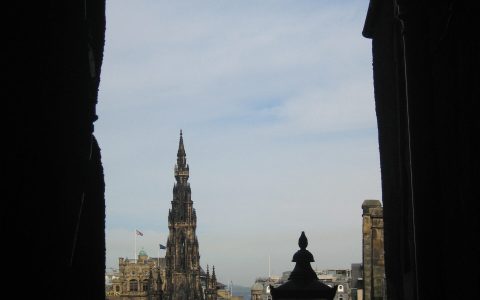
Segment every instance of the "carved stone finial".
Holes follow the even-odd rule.
[[[305,250],[308,245],[308,239],[307,239],[305,234],[303,230],[299,239],[298,244],[300,248],[300,249]]]
[[[316,280],[317,276],[311,267],[310,262],[313,262],[314,260],[313,256],[306,248],[308,244],[308,241],[304,232],[302,231],[298,244],[300,248],[294,255],[292,261],[297,263],[290,276],[289,280]]]
[[[287,282],[277,287],[270,286],[272,298],[273,300],[290,299],[322,299],[333,300],[336,293],[336,286],[330,287],[319,280],[315,272],[312,268],[310,263],[314,261],[313,255],[306,249],[308,242],[307,238],[303,230],[297,244],[301,248],[294,255],[292,261],[296,263],[295,266],[290,275]]]

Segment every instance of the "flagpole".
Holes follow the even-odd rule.
[[[271,277],[271,268],[270,255],[269,255],[268,259],[269,257],[269,270],[268,268],[269,280]]]
[[[136,252],[137,254],[136,245],[136,239],[137,233],[135,229],[134,234],[134,252],[135,250],[134,255],[134,262],[136,262]]]

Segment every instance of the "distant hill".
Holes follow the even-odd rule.
[[[232,292],[233,290],[233,296],[243,296],[243,299],[246,300],[250,300],[251,298],[251,294],[250,287],[239,286],[237,285],[233,285]]]

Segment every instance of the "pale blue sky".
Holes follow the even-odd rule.
[[[361,262],[361,205],[364,199],[381,199],[379,163],[371,64],[371,42],[360,36],[369,1],[233,1],[129,1],[109,0],[107,4],[107,32],[95,132],[101,146],[105,171],[107,216],[107,267],[117,267],[118,256],[132,258],[134,250],[134,230],[139,229],[145,236],[137,238],[138,250],[142,247],[152,256],[158,256],[158,243],[165,244],[168,233],[167,220],[174,180],[173,172],[178,144],[179,130],[183,128],[187,159],[190,164],[192,195],[198,218],[198,235],[202,266],[215,265],[220,281],[250,286],[257,277],[267,275],[270,255],[272,275],[293,269],[292,256],[297,249],[297,241],[302,229],[306,232],[316,268],[348,268],[351,263]]]

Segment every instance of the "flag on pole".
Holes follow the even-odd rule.
[[[161,249],[166,249],[166,246],[165,246],[161,244],[159,244],[160,249],[163,250]]]
[[[144,236],[143,235],[143,233],[138,230],[136,230],[136,235]]]

